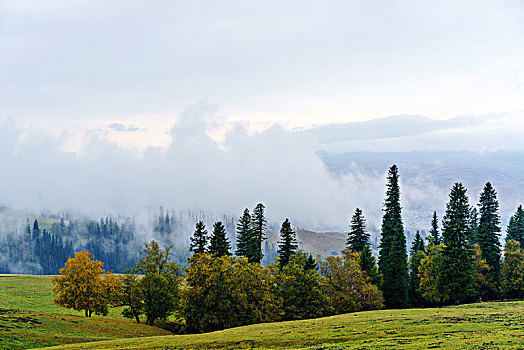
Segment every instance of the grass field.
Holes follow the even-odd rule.
[[[75,315],[83,317],[84,311],[77,311],[60,307],[53,303],[54,294],[52,290],[52,276],[20,275],[0,275],[0,308],[12,308],[24,310],[28,310]],[[116,308],[111,310],[107,318],[122,320],[126,320],[121,314],[121,308]]]
[[[507,303],[488,303],[433,309],[387,310],[349,314],[312,320],[254,325],[199,335],[172,336],[137,339],[125,339],[105,342],[64,346],[56,349],[183,349],[206,348],[249,348],[272,349],[276,348],[345,349],[524,349],[524,343],[524,302],[509,302]]]
[[[205,334],[174,336],[163,330],[120,320],[117,312],[113,312],[113,318],[94,317],[90,319],[74,315],[72,311],[56,307],[52,302],[50,276],[9,276],[0,278],[0,349],[21,349],[54,345],[61,345],[53,349],[197,349],[206,348],[225,349],[248,348],[271,349],[281,348],[294,349],[302,348],[315,349],[524,349],[524,302],[486,303],[430,309],[386,310],[349,314],[319,319],[254,325]]]
[[[123,338],[164,335],[171,334],[166,331],[158,328],[134,323],[128,320],[123,320],[118,310],[114,310],[108,318],[99,317],[85,318],[81,312],[61,308],[53,304],[51,276],[0,275],[0,349],[23,349],[65,344]]]

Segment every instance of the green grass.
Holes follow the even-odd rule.
[[[271,349],[281,348],[294,349],[510,349],[523,349],[524,302],[487,303],[430,309],[388,310],[355,313],[311,320],[254,325],[205,334],[174,336],[163,330],[121,320],[118,310],[109,318],[95,317],[86,319],[76,312],[58,307],[52,303],[51,276],[15,276],[0,277],[0,349],[20,349],[56,345],[56,349],[197,349],[206,348],[227,349],[248,348]]]
[[[52,280],[52,276],[20,275],[0,275],[0,308],[8,308],[66,314],[84,316],[84,312],[60,307],[53,303],[53,299],[57,296],[53,292]],[[107,318],[119,320],[127,320],[121,314],[122,308],[111,309]]]
[[[266,349],[283,348],[294,349],[298,348],[321,349],[457,349],[522,349],[524,345],[522,326],[524,322],[524,302],[509,302],[507,303],[488,303],[432,309],[386,310],[349,314],[319,319],[255,325],[198,335],[171,336],[136,339],[125,339],[86,344],[69,345],[56,348],[61,350],[72,349],[155,349],[236,348],[255,348]]]
[[[131,322],[122,318],[119,311],[114,309],[108,318],[98,317],[84,318],[82,312],[67,309],[56,306],[53,302],[54,295],[52,291],[51,276],[0,275],[0,349],[23,349],[65,344],[123,338],[166,335],[171,333],[161,329]]]

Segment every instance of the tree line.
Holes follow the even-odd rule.
[[[171,247],[162,248],[155,240],[147,244],[141,260],[120,279],[98,268],[100,291],[105,297],[90,300],[104,300],[106,306],[124,306],[123,314],[140,322],[142,316],[149,325],[175,314],[179,331],[202,332],[261,322],[302,319],[365,310],[442,305],[502,298],[522,298],[523,287],[524,255],[522,248],[524,237],[524,212],[521,205],[508,224],[504,258],[502,255],[500,218],[496,191],[489,182],[484,186],[477,207],[470,205],[466,188],[460,183],[453,184],[440,228],[437,213],[433,212],[430,233],[426,240],[417,232],[408,253],[402,218],[398,169],[394,164],[388,172],[381,230],[382,237],[378,254],[378,264],[371,251],[365,217],[358,207],[351,218],[347,242],[341,257],[316,258],[298,249],[296,235],[289,220],[285,219],[281,226],[276,260],[267,266],[261,266],[266,227],[265,208],[260,202],[251,212],[246,207],[236,226],[236,250],[233,254],[223,223],[216,221],[210,234],[201,220],[197,222],[188,248],[191,254],[184,268],[172,261]],[[67,263],[55,281],[55,291],[60,295],[69,292],[60,283],[69,269]],[[81,306],[87,313],[107,313],[107,307]],[[54,302],[71,308],[58,297]]]

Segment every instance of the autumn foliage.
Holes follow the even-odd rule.
[[[59,295],[54,300],[55,304],[68,308],[80,311],[84,311],[86,317],[90,317],[92,313],[104,315],[108,314],[113,294],[118,293],[119,289],[119,280],[110,272],[104,272],[102,262],[94,259],[93,253],[86,251],[76,253],[74,258],[69,258],[64,267],[60,269],[60,275],[53,278],[52,282],[54,286],[53,291]]]

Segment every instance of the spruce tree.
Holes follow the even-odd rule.
[[[359,263],[361,270],[365,272],[370,279],[373,284],[380,286],[381,284],[381,280],[376,263],[376,260],[371,251],[370,246],[366,243],[360,253]]]
[[[420,234],[419,230],[417,230],[410,251],[409,270],[409,293],[410,305],[413,307],[423,306],[423,299],[420,290],[420,278],[418,274],[419,267],[423,258],[426,257],[425,250],[424,241]]]
[[[383,282],[382,289],[386,308],[402,308],[408,306],[408,276],[406,242],[401,215],[400,194],[398,171],[397,165],[393,165],[389,170],[387,181],[387,187],[381,231],[382,235],[379,254],[379,271],[383,277]]]
[[[355,252],[360,252],[368,242],[370,235],[364,231],[366,230],[366,222],[361,209],[356,208],[355,212],[351,220],[350,231],[348,234],[347,245],[350,251]]]
[[[281,240],[278,242],[278,246],[279,262],[281,268],[288,264],[290,257],[295,253],[298,248],[298,245],[295,232],[292,230],[291,225],[287,217],[283,223],[282,223],[280,231],[280,236]]]
[[[442,251],[442,259],[438,281],[438,288],[445,301],[454,303],[458,303],[474,294],[474,284],[473,276],[474,272],[473,257],[473,253],[469,241],[471,232],[469,226],[470,222],[469,217],[470,212],[469,201],[466,192],[466,188],[460,183],[455,183],[449,195],[449,201],[446,205],[446,212],[443,219],[443,226],[442,233],[445,246]]]
[[[265,208],[263,204],[259,202],[254,209],[251,219],[252,238],[248,244],[248,257],[251,262],[255,262],[260,263],[263,257],[262,248],[262,243],[265,239],[266,220],[264,212]]]
[[[442,243],[441,238],[439,234],[437,215],[436,211],[434,211],[432,220],[431,224],[430,235],[430,244],[433,245],[438,245]]]
[[[419,251],[421,251],[425,252],[424,242],[420,234],[419,230],[417,230],[416,233],[415,237],[412,243],[412,246],[410,251],[410,255],[412,255]]]
[[[524,247],[524,210],[521,204],[517,209],[515,213],[510,219],[507,229],[506,241],[510,240],[514,240],[520,243],[520,247]]]
[[[248,257],[249,260],[249,254],[248,250],[249,244],[252,240],[251,216],[249,210],[246,208],[241,216],[237,225],[236,236],[236,244],[237,250],[236,248],[235,254],[239,257]]]
[[[36,238],[40,236],[40,231],[38,221],[39,220],[35,219],[33,225],[33,233],[32,231],[33,237],[35,237]]]
[[[318,266],[315,259],[313,257],[311,253],[309,253],[306,259],[304,267],[304,270],[318,270]]]
[[[212,236],[211,234],[210,240],[209,253],[214,255],[218,257],[225,256],[231,256],[230,250],[231,248],[229,240],[228,240],[224,225],[219,221],[214,224],[213,229]]]
[[[480,218],[476,238],[482,252],[482,257],[485,258],[488,265],[491,269],[487,277],[494,286],[498,287],[500,282],[500,272],[501,246],[499,238],[501,230],[500,226],[499,205],[496,192],[489,181],[487,182],[480,196],[479,205]],[[492,291],[488,294],[488,298],[492,299],[498,296]]]
[[[190,247],[190,251],[196,254],[200,253],[204,253],[206,252],[207,240],[207,235],[208,233],[203,222],[199,220],[196,224],[196,228],[193,234],[193,237],[190,238],[191,242]]]
[[[469,229],[470,233],[469,243],[473,246],[475,243],[479,243],[477,241],[477,236],[479,224],[478,211],[476,207],[474,206],[473,205],[470,209]]]

